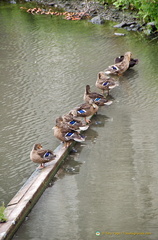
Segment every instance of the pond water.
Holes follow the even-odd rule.
[[[112,64],[115,57],[120,55],[127,51],[131,51],[134,57],[139,59],[139,64],[119,78],[119,86],[110,92],[114,102],[111,106],[99,109],[98,115],[92,118],[90,129],[86,131],[86,141],[82,144],[76,144],[77,153],[70,154],[58,173],[13,238],[15,240],[74,240],[93,240],[98,239],[131,240],[156,240],[158,235],[157,223],[158,219],[158,193],[157,189],[158,175],[158,80],[157,76],[158,48],[157,42],[144,39],[139,33],[127,32],[125,37],[115,36],[114,32],[125,31],[112,28],[113,23],[108,22],[103,25],[94,25],[86,21],[67,21],[59,17],[42,16],[29,14],[19,8],[17,4],[1,4],[0,11],[1,30],[0,35],[0,64],[1,68],[0,87],[0,113],[1,117],[0,126],[0,150],[1,154],[0,181],[0,202],[4,201],[6,205],[37,167],[29,160],[29,153],[34,143],[41,142],[44,147],[54,149],[59,145],[59,141],[53,135],[52,128],[57,117],[67,112],[72,108],[83,102],[83,94],[87,83],[96,91],[95,83],[98,72],[104,70],[108,65]],[[100,237],[95,233],[100,231]]]

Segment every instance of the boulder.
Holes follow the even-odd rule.
[[[91,22],[94,24],[104,24],[105,20],[100,16],[95,16],[97,17],[93,17],[90,21]]]
[[[122,22],[118,24],[113,26],[113,27],[117,28],[121,28],[127,26],[127,23],[123,21],[124,22]]]

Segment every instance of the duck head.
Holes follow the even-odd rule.
[[[130,52],[126,52],[124,55],[124,59],[128,60],[129,62],[132,56],[132,53]]]
[[[57,118],[56,121],[56,126],[60,127],[63,122],[63,118],[61,116]]]
[[[85,93],[88,94],[90,93],[90,85],[86,85],[86,88]]]
[[[43,148],[41,144],[39,143],[35,144],[34,143],[33,149],[35,150],[42,149]]]

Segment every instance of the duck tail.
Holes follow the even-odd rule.
[[[86,131],[89,127],[88,123],[87,125],[81,126],[78,128],[82,131]]]
[[[108,100],[103,104],[109,106],[110,105],[114,102],[110,100]]]
[[[74,141],[78,142],[82,142],[85,141],[85,136],[81,135],[78,135],[78,136],[74,138]]]

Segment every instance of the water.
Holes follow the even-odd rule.
[[[111,106],[100,109],[97,116],[92,119],[91,127],[86,133],[86,143],[76,145],[77,153],[72,153],[67,159],[57,175],[40,199],[16,234],[13,239],[20,240],[50,240],[50,235],[52,240],[86,240],[101,239],[128,240],[135,239],[140,240],[157,239],[158,203],[157,185],[158,179],[158,163],[157,159],[158,153],[158,129],[157,125],[158,113],[158,81],[157,77],[158,47],[157,42],[146,40],[137,33],[127,32],[125,37],[119,37],[112,34],[118,30],[111,28],[112,22],[101,26],[92,24],[86,21],[67,21],[57,17],[31,15],[19,9],[19,5],[0,5],[0,19],[1,23],[0,42],[0,65],[1,69],[0,88],[0,113],[1,117],[0,128],[0,149],[1,153],[0,182],[0,202],[4,201],[7,204],[35,169],[36,165],[29,160],[29,153],[34,142],[41,142],[44,147],[54,149],[59,145],[59,141],[54,138],[52,130],[56,117],[67,112],[72,108],[83,102],[83,95],[86,84],[90,85],[92,89],[96,91],[95,84],[97,73],[112,63],[114,58],[130,50],[135,58],[139,58],[139,64],[124,74],[119,81],[119,86],[111,91],[114,101]],[[100,231],[101,236],[96,236],[96,231]]]

